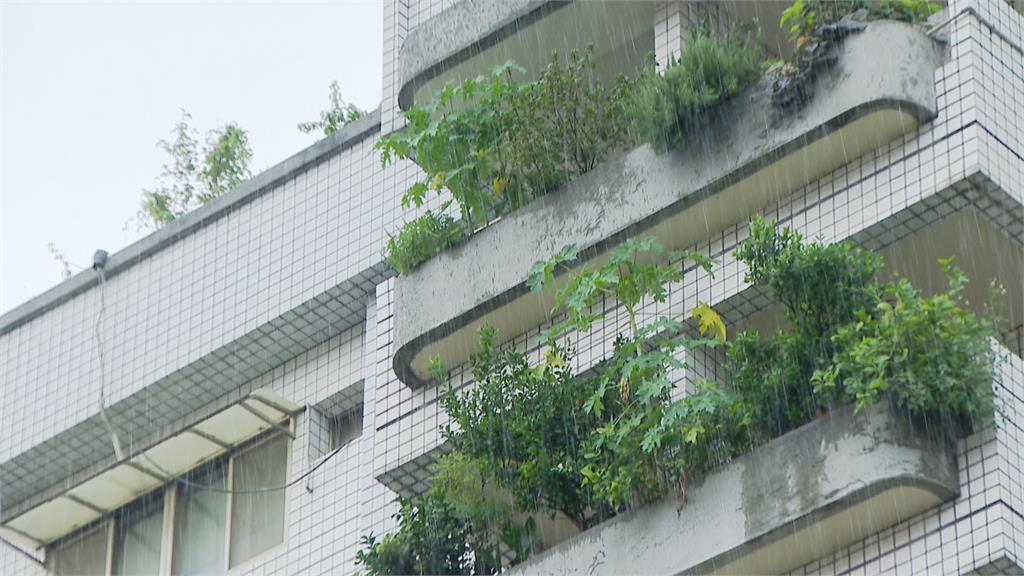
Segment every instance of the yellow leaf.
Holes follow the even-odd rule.
[[[630,385],[629,381],[626,377],[622,377],[619,382],[619,388],[621,399],[624,401],[628,401],[630,394]]]
[[[434,190],[440,190],[445,184],[447,176],[445,172],[439,172],[434,175],[430,181],[430,188]]]
[[[699,331],[703,335],[711,332],[714,337],[722,341],[726,340],[726,328],[724,322],[718,314],[706,302],[698,302],[698,305],[691,311],[691,317],[699,319]]]
[[[565,362],[564,357],[559,353],[555,353],[549,350],[545,355],[545,361],[547,365],[552,368],[558,368],[564,366]]]
[[[504,177],[497,177],[492,180],[492,188],[495,196],[499,197],[504,189],[508,182],[508,178]]]

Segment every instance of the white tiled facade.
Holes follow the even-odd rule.
[[[390,529],[396,493],[384,486],[411,486],[422,480],[422,463],[440,443],[445,418],[436,387],[408,388],[392,371],[395,279],[382,272],[380,249],[407,216],[400,207],[400,194],[421,173],[407,161],[383,169],[372,146],[379,136],[400,127],[398,58],[402,41],[411,30],[458,0],[387,0],[384,4],[384,63],[380,126],[263,190],[255,197],[181,236],[108,279],[104,287],[86,290],[0,335],[0,464],[96,415],[101,384],[109,406],[177,374],[354,277],[375,279],[337,318],[360,317],[319,339],[323,342],[286,360],[227,394],[236,398],[263,386],[301,406],[313,406],[354,385],[363,387],[363,433],[307,480],[287,490],[285,544],[240,566],[238,574],[353,574],[360,535]],[[938,115],[934,120],[795,192],[764,214],[813,237],[853,241],[872,248],[885,248],[956,210],[991,223],[1020,249],[1024,244],[1024,67],[1024,17],[1002,0],[953,0],[947,8],[948,59],[935,73]],[[1024,361],[1024,330],[1015,325],[1017,340],[1001,366],[1000,398],[1004,407],[998,426],[965,439],[959,444],[961,497],[793,572],[797,574],[845,574],[1020,573],[1024,564]],[[718,260],[714,277],[692,269],[663,304],[648,304],[641,313],[690,310],[698,301],[707,301],[735,323],[762,306],[743,282],[743,268],[732,251],[748,232],[745,222],[737,225],[692,247]],[[712,11],[731,17],[727,6],[660,1],[653,48],[660,62],[678,49],[691,16]],[[578,343],[578,368],[586,369],[607,353],[622,317],[617,314]],[[298,415],[290,472],[295,477],[314,465],[307,450],[309,423],[306,414]],[[0,574],[39,574],[46,570],[12,547],[0,544]],[[695,370],[713,375],[720,358],[694,358]],[[541,325],[512,345],[532,346]],[[106,311],[96,327],[101,304]]]

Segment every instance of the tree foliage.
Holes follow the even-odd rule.
[[[345,102],[341,95],[339,84],[336,80],[330,84],[329,107],[320,113],[320,118],[314,121],[300,122],[297,126],[300,131],[307,134],[314,133],[321,133],[325,137],[335,133],[346,125],[366,115],[365,111],[350,103]]]
[[[580,472],[582,442],[596,428],[597,420],[583,410],[582,405],[590,392],[588,380],[575,377],[567,358],[571,359],[571,351],[556,345],[547,352],[544,363],[531,367],[526,356],[514,348],[497,350],[497,330],[487,325],[480,328],[480,347],[470,360],[476,385],[462,392],[451,390],[444,397],[444,406],[454,425],[446,429],[445,436],[456,450],[478,461],[499,486],[511,494],[518,509],[530,513],[562,513],[578,527],[584,529],[606,517],[606,512],[583,485]]]
[[[770,438],[809,420],[835,402],[835,398],[812,390],[811,379],[816,371],[829,365],[835,352],[833,337],[839,328],[855,319],[858,311],[872,307],[880,296],[876,277],[883,265],[881,257],[874,253],[860,250],[846,243],[805,242],[799,233],[788,228],[779,229],[774,223],[755,215],[750,225],[750,235],[736,249],[736,258],[747,265],[745,280],[753,286],[765,289],[774,300],[782,305],[791,330],[780,332],[765,339],[754,330],[739,334],[729,349],[729,365],[735,390],[753,399],[753,428],[760,437]]]
[[[398,159],[414,158],[426,175],[406,191],[401,201],[405,208],[420,207],[432,192],[441,197],[440,212],[455,208],[465,235],[557,188],[574,176],[592,169],[600,160],[625,144],[627,136],[623,105],[629,84],[624,78],[608,87],[595,79],[592,49],[570,52],[566,58],[555,54],[536,82],[518,82],[515,77],[525,71],[510,62],[496,68],[489,74],[445,86],[431,102],[405,111],[406,129],[383,137],[377,144],[384,166]],[[422,261],[444,248],[444,243],[413,242],[389,244],[384,251],[386,259],[402,262]],[[417,219],[406,226],[419,226]]]
[[[708,23],[692,27],[688,32],[684,47],[678,57],[673,56],[663,71],[651,65],[642,71],[629,100],[628,111],[632,131],[637,141],[651,143],[656,149],[663,150],[683,145],[697,127],[705,123],[712,109],[750,84],[760,76],[764,56],[759,27],[752,23],[738,23],[724,39],[717,38]]]
[[[836,349],[832,366],[815,374],[814,381],[818,389],[832,390],[838,387],[861,408],[888,396],[899,406],[919,415],[941,415],[970,427],[990,420],[994,409],[993,386],[997,357],[991,340],[998,334],[997,320],[992,317],[979,317],[969,311],[963,293],[968,278],[949,259],[940,262],[948,277],[948,290],[927,298],[904,278],[885,285],[883,298],[872,307],[859,311],[855,320],[841,327],[832,337]]]
[[[233,122],[208,132],[204,143],[200,146],[197,131],[189,125],[191,115],[182,110],[182,117],[173,129],[171,140],[160,140],[156,145],[170,157],[163,166],[157,187],[143,191],[142,207],[138,215],[139,224],[152,228],[159,228],[239,185],[251,176],[249,164],[253,155],[246,131]]]
[[[712,338],[699,340],[684,338],[682,320],[665,314],[642,326],[637,319],[638,308],[643,301],[665,302],[669,285],[683,280],[681,260],[691,260],[710,272],[713,263],[705,255],[687,250],[667,254],[652,236],[627,240],[613,249],[610,257],[602,266],[574,271],[556,294],[555,313],[565,313],[565,320],[556,323],[544,336],[551,342],[567,332],[586,333],[604,316],[595,305],[606,299],[624,309],[630,330],[616,338],[612,354],[584,378],[588,395],[582,403],[583,413],[597,423],[592,432],[582,439],[582,486],[592,491],[597,499],[614,511],[631,508],[673,491],[684,500],[688,477],[730,457],[734,451],[723,439],[741,437],[746,418],[744,409],[730,392],[710,382],[702,382],[695,393],[674,401],[675,382],[670,372],[686,369],[679,356],[685,349],[720,345],[724,327],[716,313],[704,304],[694,311],[703,320],[701,331]],[[536,291],[551,283],[557,270],[569,268],[575,260],[575,250],[571,246],[534,265],[528,282]]]

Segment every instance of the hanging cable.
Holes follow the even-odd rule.
[[[104,269],[107,259],[107,252],[98,249],[94,255],[93,268],[97,273],[99,289],[100,307],[94,326],[94,333],[98,351],[100,366],[100,378],[99,407],[100,415],[110,435],[115,455],[119,461],[124,459],[124,452],[118,435],[112,424],[106,411],[106,404],[105,391],[107,376],[106,370],[105,345],[102,336],[102,324],[105,312],[105,276]]]
[[[102,327],[106,306],[105,301],[105,278],[104,269],[107,259],[107,253],[99,249],[94,256],[93,267],[98,276],[100,307],[94,327],[94,333],[99,353],[100,369],[100,393],[99,404],[100,416],[109,432],[117,461],[125,461],[125,455],[118,435],[106,411],[105,387],[107,378]],[[169,479],[192,489],[229,494],[249,494],[273,492],[287,489],[307,478],[346,446],[342,445],[330,452],[307,471],[286,484],[278,486],[238,490],[219,488],[193,482],[165,469],[151,458],[145,451],[140,450],[137,455],[144,459],[158,472]]]

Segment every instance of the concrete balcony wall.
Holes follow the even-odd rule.
[[[848,406],[791,432],[699,480],[687,490],[688,502],[683,509],[672,496],[601,524],[541,554],[515,569],[516,574],[710,574],[783,573],[958,496],[959,486],[953,442],[937,431],[910,424],[905,415],[894,412],[888,405],[878,405],[857,414]]]
[[[1018,516],[1024,501],[1019,494],[1021,479],[1011,478],[1023,455],[1015,443],[1021,432],[1014,422],[1024,413],[1024,361],[1003,349],[997,393],[1004,418],[953,445],[946,430],[912,422],[886,405],[877,405],[856,415],[850,406],[795,430],[697,481],[688,491],[689,503],[681,510],[675,498],[667,498],[601,524],[550,549],[511,571],[515,574],[714,574],[844,573],[861,568],[866,573],[962,573],[995,565],[1013,574],[1019,567],[1024,521]],[[988,508],[999,521],[987,523],[985,532],[971,530],[973,516]],[[945,542],[951,536],[963,554],[941,554],[938,542]]]
[[[791,196],[769,203],[761,213],[802,231],[806,237],[820,237],[827,241],[852,239],[866,247],[880,249],[958,211],[969,210],[985,219],[1018,247],[1024,245],[1020,231],[1024,216],[1022,206],[991,180],[978,163],[980,146],[986,145],[985,136],[978,127],[971,108],[963,108],[956,97],[973,84],[962,81],[966,72],[976,66],[970,41],[971,26],[946,26],[950,34],[948,52],[950,59],[933,74],[939,109],[936,119],[875,150],[794,191]],[[397,342],[393,337],[383,350],[387,360],[378,367],[378,373],[390,372],[380,391],[383,428],[378,432],[378,453],[385,454],[384,460],[375,464],[374,475],[381,477],[414,461],[440,444],[440,436],[435,431],[448,420],[436,400],[439,391],[433,386],[411,389],[390,370]],[[763,303],[748,299],[743,266],[733,256],[734,247],[749,233],[745,222],[738,222],[688,245],[719,262],[713,277],[693,269],[686,269],[686,281],[670,288],[666,304],[647,303],[640,310],[641,316],[654,318],[658,313],[685,314],[700,301],[708,302],[724,315],[731,330],[747,315],[760,309]],[[585,370],[605,355],[623,319],[610,309],[611,318],[587,338],[576,338],[578,370]],[[380,286],[381,317],[387,317],[387,329],[393,333],[398,326],[397,278]],[[536,362],[543,358],[543,351],[536,346],[534,335],[549,324],[545,321],[511,342]],[[456,385],[472,385],[472,378],[464,366],[454,366],[453,377]],[[975,226],[958,227],[959,234],[975,235]],[[988,278],[974,278],[977,285],[987,284]],[[448,300],[425,297],[425,303]],[[523,256],[531,260],[544,254]],[[959,3],[949,11],[959,11]],[[1009,66],[1019,65],[1011,58]]]
[[[907,133],[937,114],[933,75],[942,60],[939,46],[915,28],[896,22],[873,22],[864,32],[851,36],[840,46],[839,64],[816,80],[814,100],[798,112],[774,110],[762,84],[737,97],[688,147],[661,155],[644,146],[611,160],[566,186],[505,217],[472,237],[399,277],[396,284],[396,350],[394,368],[400,379],[414,388],[426,382],[426,362],[436,353],[448,367],[461,365],[472,349],[477,327],[486,321],[498,327],[506,337],[513,337],[543,322],[551,303],[551,291],[539,297],[527,292],[525,281],[532,263],[571,243],[582,249],[581,263],[598,257],[610,247],[632,235],[655,234],[668,249],[688,246],[739,222],[830,171]]]

